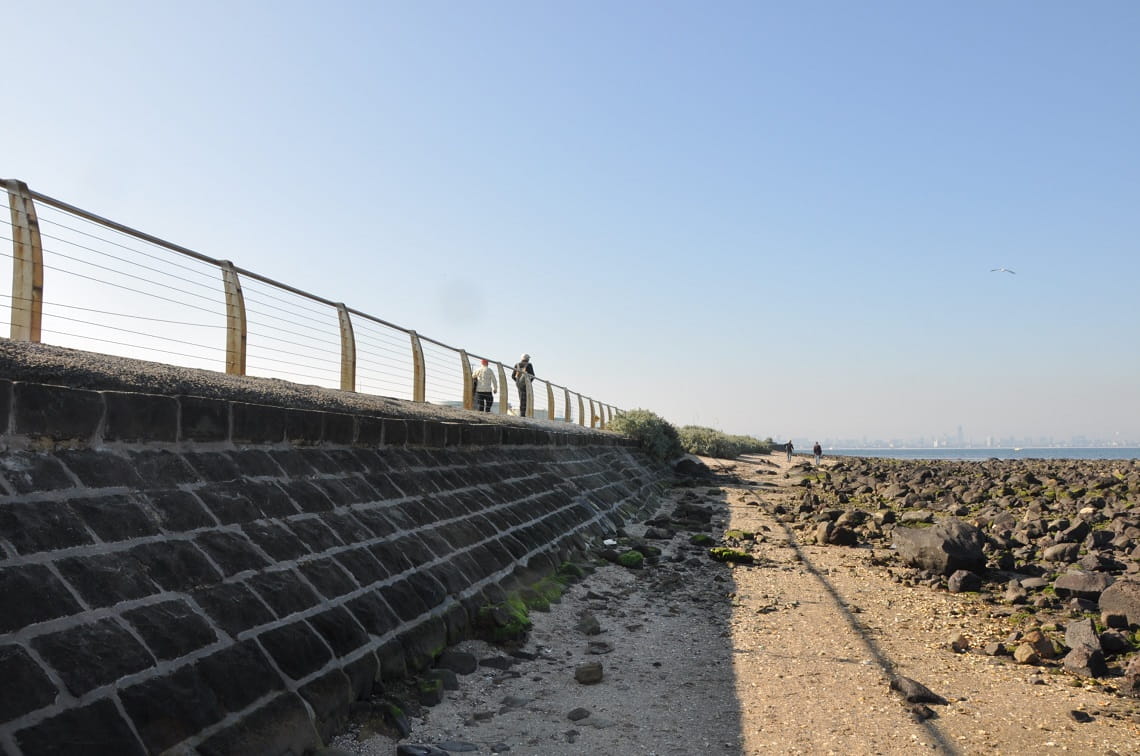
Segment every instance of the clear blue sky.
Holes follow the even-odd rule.
[[[647,407],[673,422],[779,438],[884,438],[965,435],[1140,437],[1140,2],[1122,1],[602,2],[24,2],[2,1],[7,90],[0,126],[0,176],[22,179],[41,192],[506,363],[529,351],[540,375],[626,408]]]

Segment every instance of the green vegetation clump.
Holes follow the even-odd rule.
[[[727,539],[740,541],[749,540],[755,540],[756,534],[753,532],[736,529],[732,529],[725,531],[724,536]]]
[[[644,556],[640,551],[634,550],[630,550],[621,554],[618,559],[619,564],[631,569],[637,569],[641,568],[644,562]]]
[[[688,425],[680,428],[678,432],[681,445],[686,452],[696,455],[724,459],[735,459],[742,454],[750,453],[765,454],[770,453],[774,443],[772,439],[760,440],[750,436],[730,435],[708,427]]]
[[[654,459],[663,462],[678,458],[683,452],[676,428],[661,417],[650,411],[642,409],[635,409],[617,414],[609,425],[610,429],[623,434],[637,441],[640,447]]]
[[[485,639],[496,643],[523,638],[532,625],[526,603],[520,595],[516,593],[511,595],[501,604],[483,606],[479,611],[476,624],[485,632]]]
[[[690,537],[690,543],[700,546],[706,546],[714,543],[714,539],[710,535],[702,533],[694,534]]]
[[[752,555],[739,550],[726,547],[715,547],[709,550],[710,556],[715,560],[720,562],[746,564],[750,564],[754,562]]]

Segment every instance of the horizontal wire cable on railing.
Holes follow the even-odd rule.
[[[212,348],[208,345],[198,343],[152,333],[134,330],[106,324],[94,324],[89,321],[72,318],[57,314],[53,314],[51,319],[85,324],[94,326],[100,329],[107,329],[123,333],[127,333],[148,338],[180,344],[206,348]]]
[[[51,255],[56,258],[61,258],[69,260],[130,279],[153,285],[213,303],[217,301],[203,295],[163,284],[156,281],[78,258],[53,250],[51,250]],[[45,261],[44,269],[52,269],[72,273],[104,284],[113,285],[111,281],[84,275],[55,265],[49,266]]]
[[[66,269],[44,264],[42,269],[62,273],[123,290],[157,299],[181,306],[206,312],[216,316],[217,312],[197,305],[190,304],[186,302],[165,297],[100,279]],[[0,256],[12,257],[1,252]]]
[[[247,334],[251,337],[255,336],[260,339],[269,340],[307,349],[315,353],[321,353],[330,355],[339,360],[340,352],[338,349],[315,347],[305,344],[295,342],[269,335],[263,332],[252,329],[247,329]]]
[[[335,318],[327,318],[321,319],[314,317],[309,313],[302,310],[293,310],[275,305],[256,296],[251,296],[249,292],[243,290],[243,298],[247,305],[254,304],[283,313],[284,315],[277,315],[266,312],[260,313],[267,316],[292,321],[299,318],[309,322],[320,323],[326,326],[331,325],[337,328],[338,322]],[[335,311],[331,314],[335,316]]]
[[[49,209],[38,213],[40,237],[56,243],[41,250],[50,258],[75,262],[80,270],[63,267],[57,262],[41,264],[43,269],[222,318],[226,317],[225,285],[219,286],[215,276],[224,277],[225,260],[217,260],[32,191],[32,198]],[[247,336],[258,342],[250,352],[257,361],[329,373],[325,376],[297,375],[322,381],[337,378],[341,352],[336,345],[344,336],[339,308],[347,309],[353,328],[358,385],[376,385],[389,377],[400,384],[400,392],[407,393],[414,361],[407,336],[416,332],[233,265],[243,289],[247,317],[263,328],[248,329]],[[452,405],[462,398],[464,368],[457,358],[462,350],[422,334],[418,334],[426,393]],[[222,348],[87,320],[68,317],[56,311],[87,312],[111,318],[132,318],[140,321],[201,328],[223,329],[229,326],[134,315],[41,300],[47,319],[85,324],[144,338],[221,352]],[[554,390],[568,390],[563,386],[538,379],[531,389],[534,409],[556,413],[568,420],[576,413],[576,405]],[[76,222],[111,231],[197,261],[211,270],[180,264],[175,257],[162,256],[76,226]],[[131,281],[213,304],[216,310],[128,285],[120,280]],[[138,345],[47,328],[47,333],[140,349]],[[212,280],[208,284],[141,263],[137,258],[144,258]],[[127,271],[73,254],[80,250],[130,267]],[[213,362],[217,359],[148,346],[151,351]],[[166,279],[210,290],[212,297],[165,283]],[[71,236],[124,251],[129,258],[81,242]],[[104,271],[115,278],[106,280],[83,270]],[[273,346],[284,345],[304,350],[304,354]],[[153,272],[163,280],[150,279],[140,271]],[[319,365],[295,361],[315,358]],[[478,355],[467,353],[468,359],[479,359]],[[604,413],[606,405],[595,401]],[[548,393],[555,401],[546,402]]]
[[[325,343],[331,338],[336,336],[328,331],[319,331],[316,329],[311,329],[320,334],[320,338],[313,335],[301,333],[287,329],[281,328],[282,332],[302,339],[306,339],[320,343]],[[292,324],[292,322],[272,316],[268,316],[258,311],[253,311],[246,309],[247,321],[261,322],[263,321],[250,318],[249,315],[264,315],[266,321],[286,322]]]
[[[410,364],[406,365],[400,365],[394,367],[401,370],[400,372],[394,373],[381,368],[389,366],[373,367],[369,367],[363,370],[360,366],[360,361],[358,358],[358,373],[363,373],[383,375],[387,375],[397,377],[401,377],[410,375]]]
[[[146,265],[142,265],[128,259],[120,257],[62,239],[46,235],[41,232],[41,238],[46,238],[114,260],[128,264],[134,269],[148,270],[180,282],[203,287],[216,291],[217,287],[211,287],[206,284],[189,280],[183,277],[161,271]],[[82,263],[94,267],[159,285],[165,286],[165,284],[114,268],[106,266],[67,254],[57,249],[45,246],[41,244],[42,251],[45,255],[49,254]],[[202,296],[202,295],[182,290],[182,292],[194,296]]]
[[[320,366],[317,366],[304,363],[298,363],[279,359],[261,354],[255,350],[247,353],[247,366],[251,360],[274,363],[309,369],[316,369],[321,370]],[[331,370],[328,375],[322,377],[322,379],[334,374]],[[298,356],[293,354],[289,356]],[[309,378],[314,376],[305,376]]]
[[[279,288],[254,279],[246,279],[244,287],[248,291],[252,291],[266,296],[274,300],[298,309],[288,311],[292,312],[303,313],[307,315],[318,315],[324,317],[331,315],[335,318],[336,308],[292,293],[292,299],[287,299],[283,296],[274,292],[290,293]],[[310,304],[321,305],[320,310]]]
[[[247,354],[272,354],[285,355],[303,360],[302,365],[312,368],[339,372],[339,360],[335,360],[331,361],[334,366],[325,367],[330,361],[326,360],[320,361],[316,364],[307,361],[310,353],[307,351],[303,353],[296,352],[283,349],[278,349],[255,341],[247,345]]]
[[[336,310],[331,308],[320,311],[300,307],[292,308],[282,307],[260,299],[252,295],[264,296],[272,300],[288,304],[294,304],[289,301],[258,288],[247,286],[243,286],[244,299],[248,302],[254,302],[270,309],[278,310],[291,316],[300,316],[309,321],[320,322],[321,319],[334,323],[338,322]]]
[[[174,266],[203,276],[212,276],[217,270],[217,266],[210,266],[213,270],[209,272],[174,261],[186,257],[181,255],[177,258],[172,256],[162,257],[123,244],[59,222],[51,218],[46,219],[42,213],[37,213],[42,233],[43,224],[47,222],[78,234],[92,238],[151,259],[165,261]],[[107,228],[86,219],[63,211],[55,210],[63,216],[87,223],[98,228]],[[200,262],[201,265],[209,265],[208,263]]]
[[[372,348],[376,350],[387,351],[407,351],[410,355],[410,340],[406,337],[402,340],[397,341],[377,342],[363,336],[354,328],[355,341],[358,345]]]
[[[57,335],[105,343],[134,348],[140,348],[140,345],[126,342],[122,342],[91,336],[77,334],[45,328],[41,332]],[[208,360],[213,358],[179,352],[152,347],[144,347],[149,351],[154,351],[177,356],[187,357],[200,360]]]
[[[148,265],[144,265],[129,258],[116,255],[58,236],[40,231],[41,240],[46,239],[78,249],[87,251],[98,255],[129,264],[133,267],[145,269],[187,283],[205,288],[217,288],[217,279],[213,276],[209,276],[215,280],[212,285],[198,281],[194,281],[182,276],[160,270]],[[138,256],[151,258],[161,262],[165,262],[161,259],[126,247],[130,251],[134,251]],[[180,266],[175,266],[204,277],[209,275],[202,271]],[[45,252],[49,251],[50,247],[43,247]],[[63,254],[57,251],[53,254]]]
[[[188,321],[182,321],[151,317],[127,313],[120,313],[66,304],[45,300],[41,303],[45,308],[49,306],[77,310],[118,317],[125,317],[137,320],[143,320],[167,324],[216,329],[226,329],[227,325],[219,324],[215,325]],[[32,301],[25,297],[12,297],[12,295],[0,294],[0,297],[10,300],[14,299],[25,302]]]

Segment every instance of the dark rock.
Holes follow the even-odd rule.
[[[1082,676],[1099,678],[1107,675],[1107,669],[1102,651],[1098,648],[1092,648],[1088,646],[1079,646],[1071,650],[1063,659],[1063,664],[1066,670]]]
[[[1107,630],[1099,635],[1100,648],[1108,655],[1118,654],[1126,652],[1131,649],[1131,643],[1128,636],[1124,633],[1118,630]]]
[[[896,676],[890,683],[890,688],[899,692],[908,703],[924,703],[947,704],[947,700],[931,691],[919,682],[903,676]]]
[[[584,708],[579,707],[572,710],[567,714],[567,718],[571,721],[579,721],[590,716],[591,712]]]
[[[1025,604],[1028,600],[1028,592],[1017,580],[1011,580],[1007,585],[1005,593],[1003,595],[1003,600],[1013,605]]]
[[[576,627],[579,631],[586,635],[596,635],[601,633],[601,628],[600,623],[592,612],[584,611],[581,615]]]
[[[980,591],[982,587],[982,579],[976,574],[967,570],[956,570],[950,577],[947,582],[948,591],[952,593],[975,592]]]
[[[469,653],[456,650],[448,649],[443,652],[436,661],[435,664],[438,668],[452,671],[457,674],[467,675],[475,672],[478,666],[478,661],[474,654]]]
[[[1065,645],[1072,649],[1084,646],[1099,650],[1101,646],[1096,630],[1091,619],[1081,619],[1069,623],[1066,629],[1065,640]]]
[[[1140,698],[1140,654],[1132,657],[1125,669],[1124,674],[1123,681],[1119,688],[1122,693],[1130,696]]]
[[[1069,714],[1074,721],[1078,723],[1088,723],[1093,721],[1093,717],[1086,712],[1079,710],[1071,710]]]
[[[1054,589],[1060,598],[1077,597],[1096,601],[1103,591],[1112,585],[1115,579],[1110,575],[1079,570],[1071,570],[1058,577],[1054,583]]]
[[[712,477],[712,472],[706,465],[697,458],[690,455],[682,458],[674,464],[673,469],[677,474],[691,477],[706,478]]]
[[[436,669],[430,669],[425,673],[427,677],[434,679],[439,680],[442,685],[444,690],[453,691],[459,690],[459,685],[458,678],[455,672],[449,669],[434,668]]]
[[[900,557],[905,563],[922,568],[941,575],[949,575],[959,569],[978,571],[984,570],[986,561],[983,551],[984,537],[977,527],[956,519],[942,521],[929,528],[909,528],[897,527],[893,532],[893,544]]]
[[[601,682],[603,678],[603,667],[600,663],[594,662],[579,665],[575,670],[574,677],[579,683],[587,685]]]
[[[496,656],[483,658],[479,660],[479,666],[505,671],[509,669],[518,661],[508,656]]]
[[[1108,612],[1125,615],[1129,625],[1140,625],[1140,580],[1130,579],[1117,581],[1103,590],[1099,597],[1099,607],[1102,612]]]
[[[1045,561],[1069,563],[1074,562],[1078,557],[1080,550],[1080,544],[1076,543],[1062,543],[1047,547],[1042,553],[1042,557]]]
[[[463,741],[448,741],[438,742],[437,747],[450,753],[457,752],[473,752],[479,750],[477,745]]]
[[[441,749],[431,745],[405,744],[398,744],[396,751],[397,756],[448,756],[447,752]]]

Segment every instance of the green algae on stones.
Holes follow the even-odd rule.
[[[644,556],[640,551],[634,550],[630,550],[621,554],[618,559],[619,564],[630,569],[638,569],[642,567],[644,562]]]
[[[751,554],[739,550],[726,547],[716,547],[709,549],[709,554],[714,560],[727,563],[750,564],[754,563],[754,559]]]

